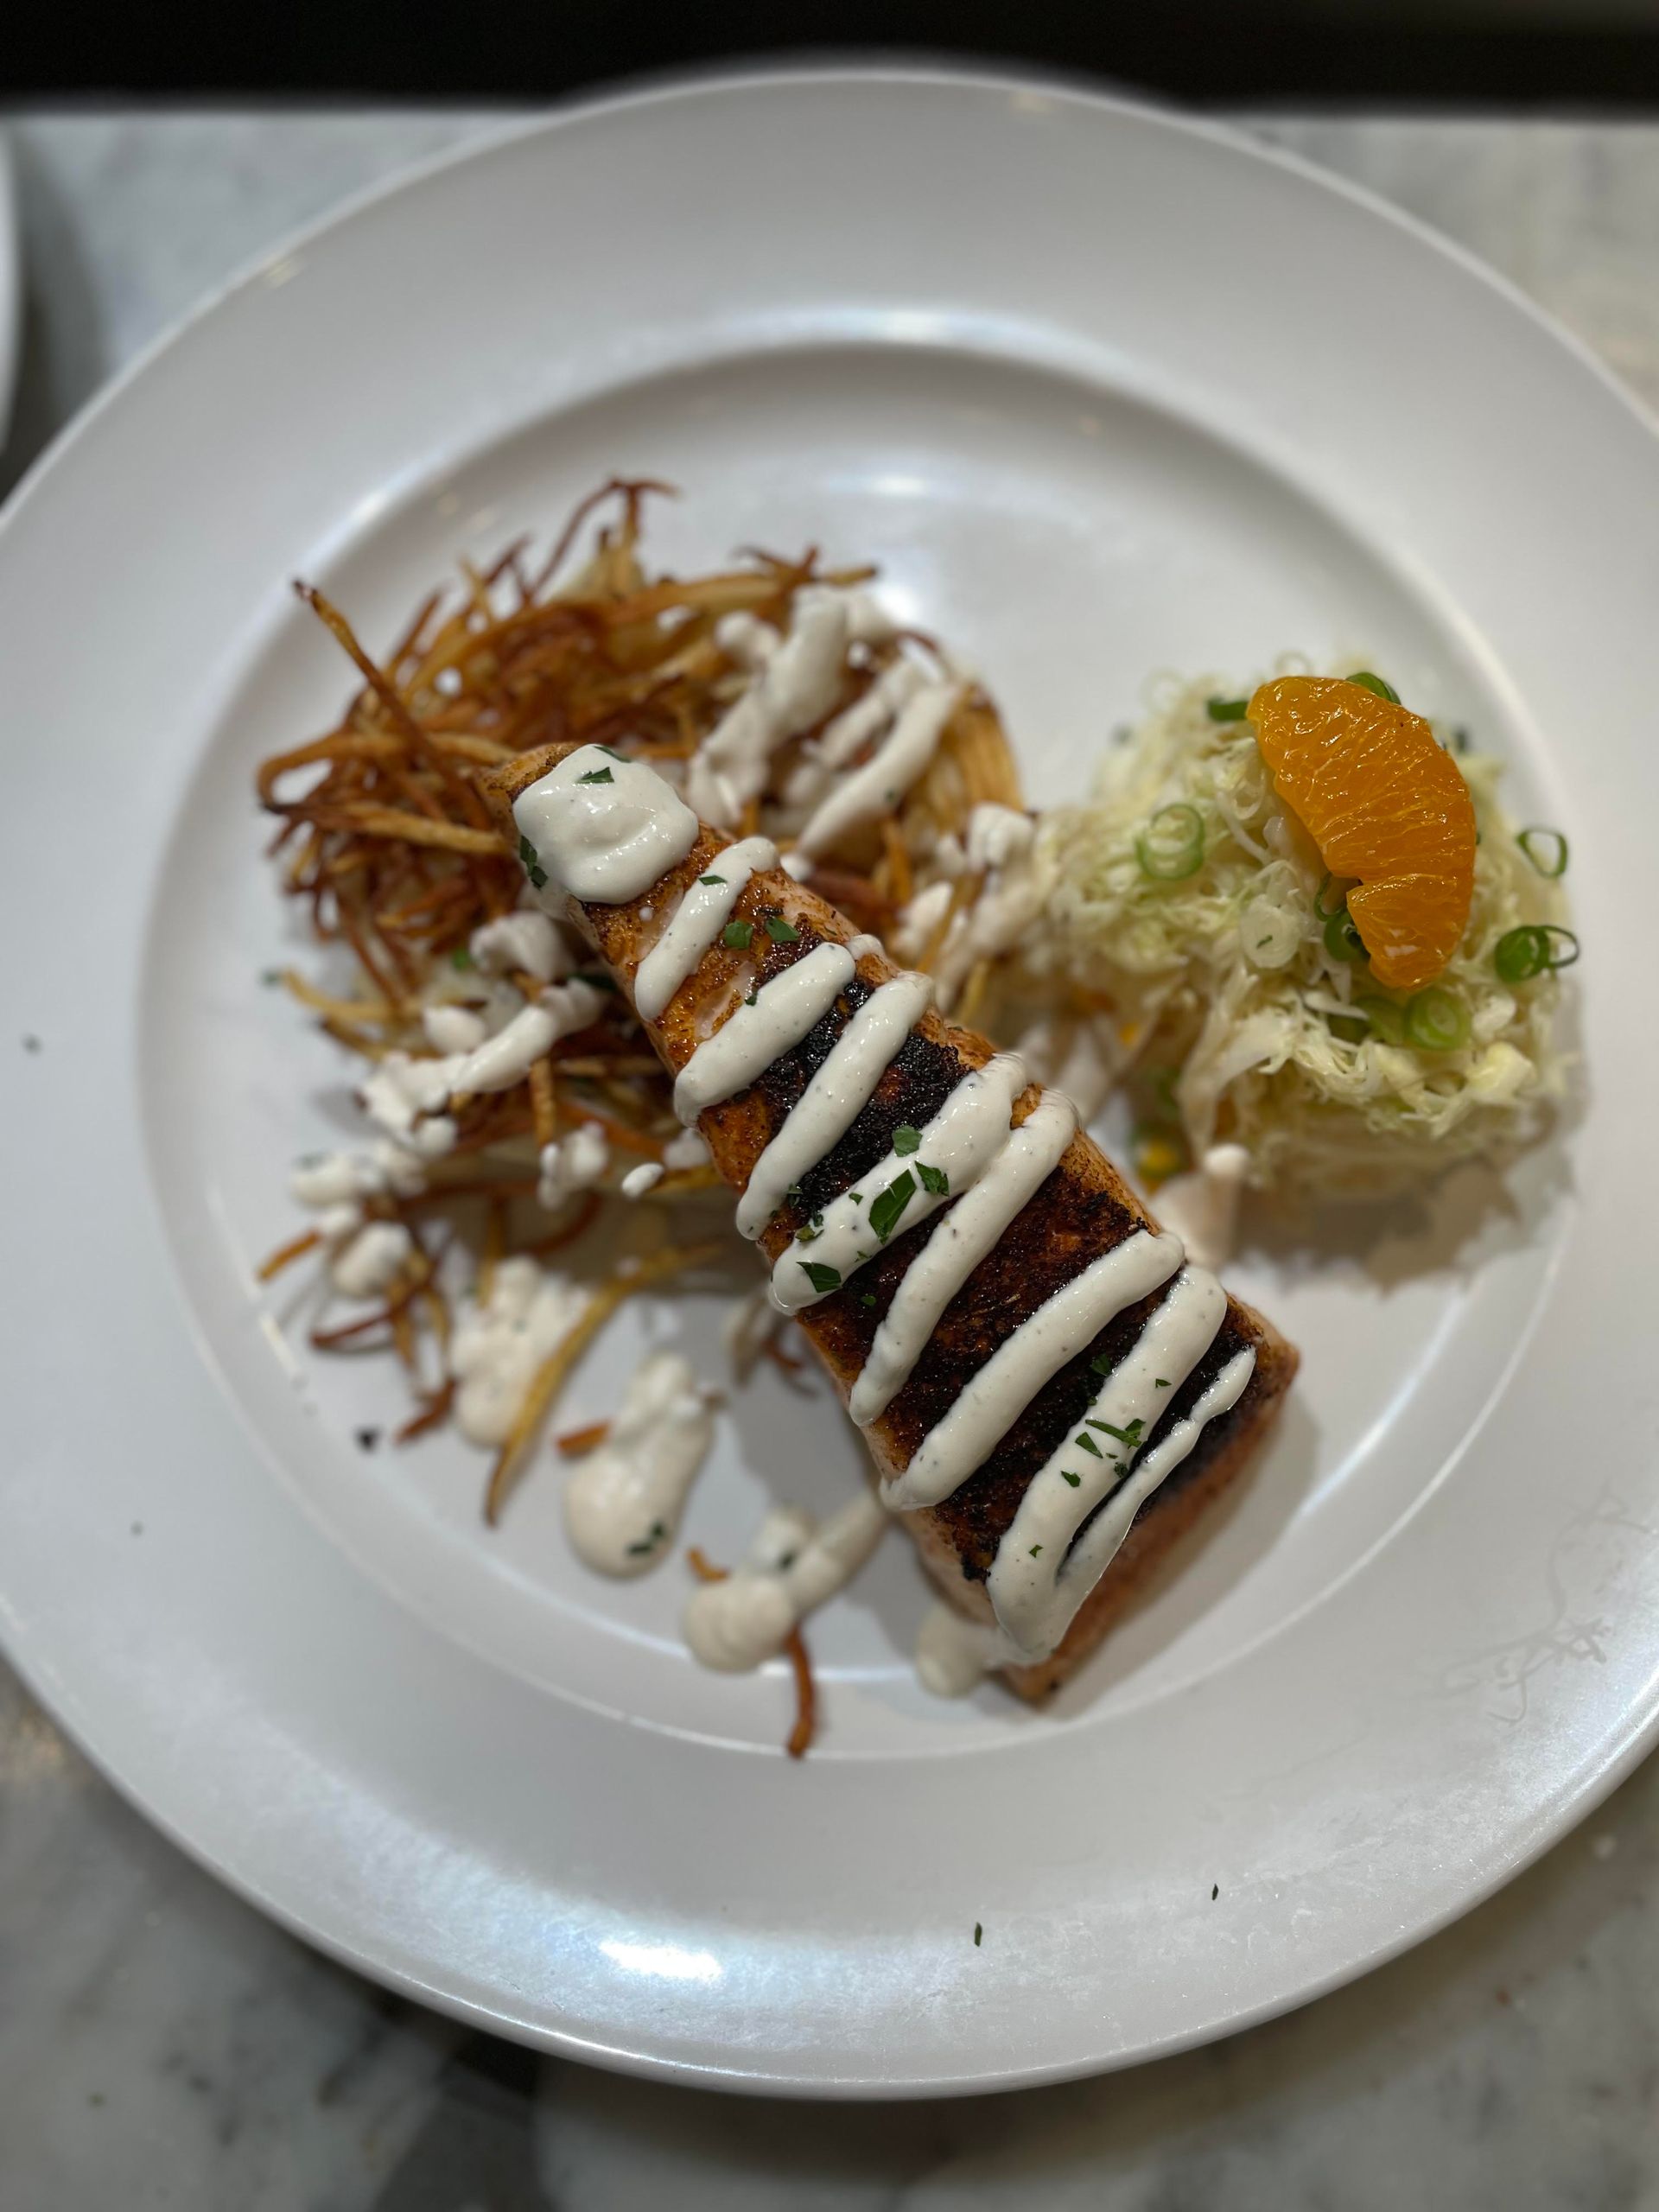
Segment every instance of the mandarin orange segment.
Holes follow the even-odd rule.
[[[1424,719],[1357,683],[1333,677],[1289,676],[1261,685],[1248,710],[1278,796],[1306,828],[1332,876],[1358,879],[1347,906],[1378,979],[1393,988],[1414,989],[1433,979],[1450,960],[1467,925],[1473,887],[1476,827],[1472,803],[1463,777]]]

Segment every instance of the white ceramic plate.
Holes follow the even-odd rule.
[[[6,670],[6,1407],[0,1623],[17,1663],[110,1775],[194,1852],[291,1926],[391,1983],[556,2050],[733,2085],[896,2093],[1032,2082],[1104,2067],[1217,2034],[1352,1976],[1463,1910],[1539,1852],[1638,1758],[1659,1716],[1659,1514],[1647,1261],[1659,1232],[1643,1135],[1656,1094],[1650,975],[1652,609],[1659,601],[1659,446],[1617,389],[1513,295],[1395,215],[1290,162],[1168,116],[1009,83],[866,73],[706,84],[569,114],[376,196],[257,270],[127,378],[39,470],[0,532],[0,665]],[[380,640],[452,556],[547,524],[613,468],[677,479],[658,549],[677,566],[756,540],[880,560],[891,596],[971,652],[1005,705],[1039,796],[1075,787],[1155,667],[1249,675],[1284,649],[1363,652],[1421,707],[1460,716],[1511,757],[1518,812],[1571,830],[1590,1106],[1493,1211],[1470,1184],[1357,1244],[1352,1223],[1257,1244],[1236,1277],[1304,1345],[1306,1376],[1273,1450],[1194,1556],[1052,1711],[927,1700],[906,1661],[925,1594],[902,1542],[814,1629],[831,1728],[804,1768],[779,1756],[787,1685],[699,1675],[678,1645],[679,1570],[617,1591],[582,1577],[563,1549],[553,1472],[527,1484],[499,1537],[477,1524],[478,1461],[447,1439],[405,1458],[353,1445],[400,1403],[385,1365],[295,1358],[250,1273],[288,1226],[285,1162],[341,1123],[344,1070],[257,978],[285,943],[248,788],[254,760],[334,709],[343,669],[285,582],[315,576]],[[768,1489],[824,1505],[857,1480],[857,1450],[822,1387],[806,1402],[762,1384],[735,1404],[687,1533],[729,1554]],[[715,1358],[713,1300],[628,1319],[579,1377],[572,1417],[604,1410],[645,1325]]]

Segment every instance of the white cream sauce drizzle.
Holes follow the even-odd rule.
[[[857,1010],[755,1166],[737,1208],[736,1225],[744,1236],[755,1239],[783,1202],[790,1187],[830,1154],[869,1102],[888,1066],[931,1001],[932,986],[926,976],[903,974],[878,987]]]
[[[723,1580],[702,1586],[693,1593],[684,1611],[683,1628],[689,1647],[701,1663],[720,1671],[749,1671],[777,1654],[792,1629],[853,1580],[891,1525],[890,1517],[873,1494],[865,1491],[815,1529],[806,1516],[795,1516],[791,1524],[798,1541],[779,1554],[777,1523],[770,1515],[760,1538],[741,1565]]]
[[[422,1012],[422,1024],[424,1035],[435,1052],[444,1054],[467,1052],[483,1042],[488,1032],[483,1017],[470,1007],[452,1003],[442,1002],[427,1005]]]
[[[1254,1372],[1255,1354],[1246,1348],[1234,1356],[1183,1418],[1145,1454],[1121,1490],[1113,1495],[1065,1558],[1050,1601],[1034,1608],[1033,1642],[1022,1656],[1042,1658],[1057,1648],[1080,1605],[1101,1578],[1124,1541],[1141,1507],[1179,1463],[1188,1456],[1207,1423],[1230,1409],[1242,1398]],[[1008,1552],[1012,1529],[999,1548],[997,1565]]]
[[[567,1482],[563,1502],[567,1534],[578,1556],[594,1570],[620,1578],[643,1574],[668,1554],[687,1499],[712,1440],[715,1415],[708,1395],[698,1387],[690,1363],[679,1353],[659,1350],[646,1356],[630,1380],[625,1400],[602,1442],[580,1461]]]
[[[828,1295],[880,1252],[883,1243],[928,1218],[949,1197],[967,1190],[1007,1141],[1012,1104],[1027,1084],[1024,1065],[1012,1055],[998,1055],[982,1069],[971,1071],[951,1090],[936,1114],[917,1133],[920,1141],[912,1153],[893,1148],[823,1211],[808,1240],[798,1236],[776,1262],[772,1280],[772,1301],[785,1313],[796,1313]],[[910,1192],[886,1237],[874,1226],[874,1209],[896,1183]],[[825,1265],[834,1272],[835,1281],[816,1278],[810,1269]],[[941,1187],[930,1188],[924,1168],[943,1179]]]
[[[1076,1133],[1077,1118],[1069,1099],[1046,1092],[912,1262],[896,1290],[851,1394],[849,1410],[856,1424],[866,1427],[882,1413],[910,1375],[944,1310],[1058,1164]]]
[[[1020,1655],[1009,1638],[994,1624],[969,1619],[942,1599],[932,1604],[918,1633],[914,1653],[917,1675],[923,1687],[936,1697],[952,1698],[965,1696],[994,1669],[1018,1661]]]
[[[1137,1508],[1121,1516],[1120,1500],[1132,1491],[1145,1498],[1141,1478],[1154,1450],[1142,1451],[1168,1404],[1212,1343],[1226,1313],[1226,1294],[1209,1272],[1187,1267],[1130,1350],[1103,1380],[1077,1425],[1033,1478],[996,1554],[987,1588],[999,1621],[1026,1658],[1046,1656],[1119,1545]],[[1098,1518],[1119,1532],[1109,1542],[1091,1525],[1084,1543],[1073,1549],[1073,1538],[1102,1500],[1110,1500]],[[1182,1450],[1159,1461],[1166,1473],[1195,1441],[1199,1428],[1190,1421],[1179,1425],[1189,1433]]]
[[[886,732],[896,715],[923,687],[926,680],[918,663],[901,657],[883,671],[860,699],[829,722],[817,740],[807,741],[801,758],[781,793],[786,806],[808,808],[818,803],[834,776],[852,761],[863,747]]]
[[[619,905],[638,898],[689,854],[698,836],[697,817],[661,776],[647,765],[591,745],[579,747],[520,794],[512,805],[515,823],[539,870],[578,900]]]
[[[760,988],[752,1002],[737,1004],[721,1027],[700,1044],[677,1077],[674,1092],[675,1111],[683,1123],[690,1124],[701,1112],[751,1084],[783,1054],[795,1048],[830,1008],[856,972],[853,957],[843,946],[823,943]]]
[[[953,1405],[920,1444],[906,1469],[883,1484],[883,1501],[896,1510],[935,1504],[948,1497],[986,1459],[1038,1392],[1121,1311],[1156,1289],[1179,1268],[1183,1255],[1178,1239],[1140,1231],[1096,1260],[1027,1317],[967,1382]]]
[[[734,1575],[695,1592],[685,1614],[688,1643],[705,1665],[748,1669],[776,1652],[798,1621],[849,1580],[886,1527],[886,1511],[939,1503],[982,1465],[1035,1396],[1114,1317],[1179,1274],[1177,1285],[1095,1395],[1082,1430],[1096,1448],[1067,1440],[1030,1484],[994,1561],[987,1589],[1000,1625],[976,1624],[944,1610],[925,1630],[918,1661],[931,1686],[954,1694],[989,1667],[1052,1651],[1155,1486],[1192,1448],[1205,1424],[1238,1402],[1254,1370],[1254,1353],[1241,1351],[1164,1436],[1154,1436],[1162,1408],[1205,1352],[1226,1314],[1225,1294],[1208,1273],[1186,1268],[1179,1236],[1141,1230],[1094,1261],[1022,1320],[966,1384],[900,1473],[816,1529],[795,1516],[796,1541],[781,1548],[776,1514]],[[900,1281],[853,1393],[854,1417],[868,1427],[912,1373],[944,1309],[1059,1161],[1077,1127],[1071,1102],[1049,1092],[1018,1130],[1008,1128],[1012,1104],[1028,1079],[1019,1059],[1001,1056],[957,1084],[909,1154],[895,1150],[824,1209],[810,1239],[793,1242],[772,1270],[773,1304],[793,1312],[821,1297],[800,1262],[804,1251],[843,1281],[878,1248],[869,1214],[874,1198],[908,1171],[912,1192],[889,1234],[921,1221],[948,1197],[952,1209]],[[855,1014],[757,1165],[739,1208],[739,1226],[756,1236],[798,1179],[825,1158],[861,1111],[928,1003],[928,979],[904,975],[880,987]],[[696,820],[664,783],[640,764],[626,764],[631,782],[612,813],[585,804],[574,830],[561,814],[579,797],[575,777],[541,780],[549,868],[581,898],[636,899],[690,849]],[[742,1002],[696,1048],[676,1082],[675,1108],[683,1123],[747,1087],[809,1033],[854,977],[855,956],[881,949],[862,938],[851,949],[821,944]],[[957,686],[893,683],[904,699],[881,753],[829,798],[808,827],[824,844],[902,795],[906,761],[927,760],[960,693]],[[721,756],[765,770],[760,698],[781,665],[781,696],[798,712],[815,653],[836,632],[836,682],[849,619],[798,604],[791,638],[773,645],[758,625],[727,643],[760,670]],[[664,1007],[718,937],[739,892],[729,879],[776,861],[764,839],[730,847],[726,884],[693,886],[658,941],[663,956],[642,1004]],[[972,824],[970,861],[990,871],[1017,867],[1028,842],[1024,817],[988,807]],[[516,1367],[530,1311],[484,1328]],[[942,1169],[948,1187],[928,1191],[921,1166]],[[855,785],[864,791],[852,811],[830,815]],[[583,892],[571,869],[607,887]],[[664,853],[645,873],[644,846]]]
[[[847,596],[830,590],[807,588],[796,594],[790,631],[781,643],[767,652],[757,628],[744,633],[741,646],[729,630],[728,649],[756,671],[753,681],[693,756],[687,775],[687,794],[699,816],[717,824],[729,827],[765,786],[772,755],[791,738],[802,734],[833,711],[841,695],[845,652],[850,639]]]
[[[512,1088],[562,1039],[590,1023],[604,1004],[600,993],[582,978],[540,991],[535,1001],[524,1003],[499,1030],[471,1050],[433,1058],[416,1058],[401,1051],[389,1052],[361,1084],[361,1094],[366,1111],[391,1136],[429,1158],[448,1149],[455,1140],[455,1124],[442,1112],[452,1097]]]
[[[963,696],[959,684],[928,682],[914,694],[899,714],[887,737],[872,759],[828,792],[800,830],[794,850],[804,858],[815,861],[853,830],[880,818],[893,809],[925,771]]]
[[[640,1015],[647,1020],[658,1020],[675,995],[720,937],[739,899],[754,874],[778,867],[778,851],[770,840],[757,836],[727,847],[687,890],[658,938],[639,965],[635,983],[635,1001]]]

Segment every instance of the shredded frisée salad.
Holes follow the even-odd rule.
[[[1135,1071],[1146,1108],[1137,1163],[1153,1182],[1224,1141],[1244,1147],[1253,1184],[1309,1192],[1380,1192],[1431,1177],[1458,1159],[1507,1156],[1534,1139],[1563,1086],[1566,1063],[1554,1035],[1560,969],[1577,957],[1561,885],[1568,848],[1558,831],[1515,827],[1498,799],[1499,762],[1464,748],[1463,734],[1436,729],[1452,753],[1473,799],[1478,835],[1469,923],[1449,964],[1427,988],[1404,994],[1379,985],[1343,904],[1345,885],[1329,877],[1312,838],[1276,795],[1242,699],[1201,682],[1167,689],[1147,719],[1109,752],[1089,802],[1051,810],[1039,830],[1038,863],[1050,880],[1046,927],[1029,949],[1033,965],[1099,994],[1124,1065]]]

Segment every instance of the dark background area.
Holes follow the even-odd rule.
[[[219,99],[398,98],[526,102],[669,69],[776,55],[944,54],[1080,73],[1200,103],[1388,101],[1420,106],[1639,110],[1659,101],[1659,0],[681,0],[673,7],[566,0],[225,0],[210,7],[161,0],[105,8],[91,0],[56,7],[13,0],[0,41],[0,101],[144,96]]]

